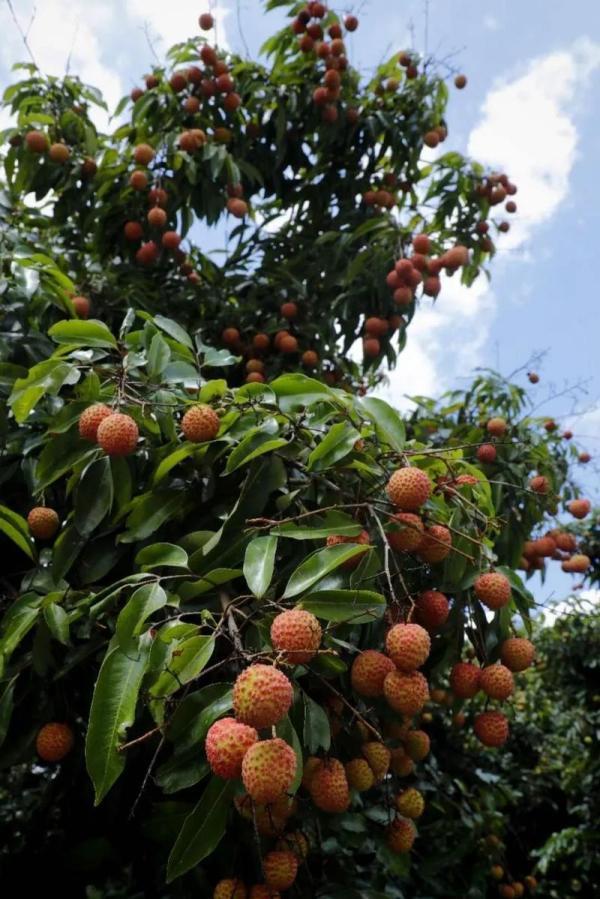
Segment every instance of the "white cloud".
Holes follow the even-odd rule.
[[[518,214],[513,218],[511,231],[497,240],[501,250],[523,248],[535,229],[549,220],[567,198],[571,173],[576,161],[578,132],[573,118],[591,75],[600,65],[600,45],[582,37],[568,48],[531,61],[523,74],[502,81],[489,92],[483,103],[481,120],[468,137],[468,153],[487,165],[505,171],[518,184]],[[484,356],[484,350],[490,351],[488,340],[496,303],[486,281],[482,277],[469,289],[461,287],[455,280],[445,281],[438,301],[433,307],[424,301],[409,329],[407,346],[395,371],[390,373],[390,385],[380,391],[397,403],[403,393],[438,394],[476,365],[489,362]],[[514,265],[522,256],[501,253],[494,265]]]
[[[215,30],[203,33],[210,40],[216,40],[220,47],[228,49],[229,45],[227,40],[226,23],[229,11],[221,2],[217,5],[211,4],[205,0],[199,4],[187,2],[179,2],[171,3],[166,0],[126,0],[126,10],[133,19],[148,24],[153,38],[157,37],[160,42],[157,50],[165,49],[176,43],[186,40],[190,35],[198,31],[198,13],[210,10],[215,21]]]
[[[550,603],[545,606],[543,610],[543,617],[542,621],[544,626],[553,626],[558,619],[573,614],[588,614],[597,609],[600,604],[600,590],[596,589],[587,589],[578,592],[567,599],[556,603]]]
[[[499,23],[497,18],[492,15],[486,15],[483,20],[483,24],[485,28],[492,31],[496,31],[499,27]]]

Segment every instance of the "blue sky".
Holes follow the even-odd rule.
[[[475,365],[490,365],[507,374],[525,363],[535,351],[547,351],[537,368],[543,380],[533,389],[540,402],[576,383],[586,388],[549,401],[539,410],[562,419],[594,456],[600,457],[600,322],[596,279],[600,225],[600,182],[596,171],[600,157],[600,7],[596,0],[573,0],[568,4],[543,0],[429,0],[374,0],[334,8],[358,13],[361,27],[349,40],[351,62],[364,71],[405,46],[427,51],[467,74],[470,83],[464,92],[453,91],[449,113],[450,135],[444,149],[451,146],[507,171],[518,184],[518,215],[493,264],[491,286],[481,280],[468,292],[452,281],[445,286],[435,307],[423,306],[410,329],[408,347],[383,393],[399,406],[405,393],[437,394],[466,380]],[[40,67],[57,75],[64,71],[69,54],[71,70],[102,89],[112,106],[153,64],[152,44],[159,56],[172,43],[197,32],[197,16],[210,5],[181,0],[19,0],[13,3]],[[258,0],[239,0],[239,24],[235,0],[210,4],[217,21],[219,41],[242,53],[244,40],[253,53],[284,18],[280,11],[265,15]],[[7,84],[11,64],[24,58],[24,49],[6,4],[0,4],[0,82]],[[539,598],[564,595],[572,581],[554,570],[545,586],[536,589]],[[599,465],[594,462],[580,472],[587,493],[598,500]]]

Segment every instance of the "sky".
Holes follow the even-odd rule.
[[[381,393],[397,406],[407,406],[406,394],[438,395],[450,388],[467,384],[476,366],[488,366],[507,374],[523,367],[533,357],[542,381],[531,390],[540,413],[557,418],[593,456],[600,458],[600,319],[595,274],[600,245],[600,181],[597,170],[600,153],[600,6],[596,0],[573,0],[568,4],[549,0],[368,0],[334,7],[339,12],[356,12],[361,26],[348,40],[350,61],[365,72],[398,50],[410,47],[431,55],[469,78],[465,91],[452,90],[448,116],[451,131],[443,150],[456,149],[506,172],[518,186],[518,211],[493,263],[491,284],[481,278],[468,291],[454,280],[446,282],[436,304],[423,304],[409,329],[407,347]],[[70,70],[101,89],[113,108],[172,43],[198,33],[197,15],[210,8],[215,17],[218,43],[242,54],[246,46],[254,56],[265,39],[285,21],[281,10],[265,15],[259,0],[177,0],[12,0],[12,7],[40,68],[55,75]],[[10,66],[27,56],[7,0],[0,0],[0,84],[11,83]],[[563,597],[574,582],[553,567],[545,585],[534,585],[538,600]],[[586,494],[599,501],[600,464],[593,460],[579,475]],[[525,384],[525,368],[518,377]]]

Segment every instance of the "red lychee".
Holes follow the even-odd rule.
[[[129,455],[135,451],[139,435],[138,427],[133,418],[126,414],[113,412],[101,421],[97,430],[97,442],[107,455],[118,457]]]
[[[296,756],[294,750],[283,740],[279,738],[274,738],[253,743],[247,750],[242,760],[242,777],[245,788],[254,801],[262,804],[276,801],[286,793],[292,785],[296,772]]]
[[[505,666],[501,664],[494,664],[483,668],[481,672],[480,682],[480,686],[484,693],[491,698],[503,701],[509,697],[514,691],[514,680],[511,671]]]
[[[482,744],[489,747],[498,747],[503,745],[508,738],[509,732],[509,727],[507,718],[500,712],[491,710],[481,713],[476,716],[474,723],[474,733]]]
[[[489,434],[495,437],[501,437],[507,432],[507,424],[504,418],[498,417],[493,417],[487,423],[486,428]]]
[[[497,459],[497,451],[495,446],[491,444],[483,444],[478,447],[476,455],[478,460],[479,461],[484,464],[491,464]]]
[[[383,683],[386,675],[395,668],[394,662],[384,654],[375,650],[365,650],[355,657],[351,670],[351,681],[353,689],[361,696],[370,697],[375,697],[383,695]]]
[[[422,815],[425,808],[425,802],[421,793],[416,788],[408,788],[400,793],[396,798],[395,802],[397,809],[403,817],[411,819],[417,819]]]
[[[336,759],[329,759],[322,761],[315,771],[310,781],[309,790],[314,804],[323,811],[331,813],[340,813],[346,811],[350,803],[349,787],[343,763]]]
[[[589,514],[591,507],[590,501],[586,499],[576,499],[571,501],[567,504],[567,508],[571,515],[577,519],[584,519]]]
[[[52,508],[40,506],[32,508],[27,517],[27,521],[31,535],[37,539],[47,540],[52,538],[56,533],[60,526],[60,520],[56,511]]]
[[[480,689],[481,669],[478,667],[468,662],[459,662],[454,665],[451,671],[450,678],[450,686],[455,696],[460,699],[466,699],[474,697]]]
[[[414,552],[421,543],[425,528],[423,523],[420,517],[410,512],[400,512],[390,518],[390,523],[396,525],[397,529],[387,531],[387,539],[390,546],[397,552]]]
[[[387,833],[387,844],[391,851],[401,854],[409,852],[411,850],[417,835],[416,829],[412,821],[405,818],[397,817],[389,827]]]
[[[389,770],[391,758],[391,752],[384,744],[378,741],[370,741],[362,744],[361,751],[373,772],[376,781],[378,782],[384,779]]]
[[[74,296],[71,301],[76,315],[81,319],[86,319],[89,317],[91,306],[90,301],[87,297],[81,296]]]
[[[64,723],[56,722],[51,722],[41,727],[36,736],[36,750],[40,758],[44,761],[51,763],[55,763],[60,761],[70,753],[74,744],[74,735],[70,726]]]
[[[430,479],[426,473],[415,467],[406,467],[397,470],[393,473],[386,487],[387,494],[391,502],[402,511],[409,512],[415,512],[430,498],[432,486]]]
[[[507,639],[501,644],[500,651],[501,659],[504,665],[512,672],[520,672],[530,667],[533,662],[535,655],[535,649],[532,643],[528,639],[524,638],[513,637]]]
[[[434,590],[428,590],[418,596],[415,605],[414,615],[417,622],[421,625],[429,630],[434,630],[443,626],[448,618],[449,612],[449,603],[447,597],[441,592]]]
[[[290,850],[274,850],[267,853],[263,859],[263,868],[266,884],[270,887],[279,890],[285,890],[292,886],[296,878],[298,867],[298,857]]]
[[[368,790],[375,784],[375,777],[374,773],[366,759],[356,758],[345,764],[345,769],[347,778],[350,788],[363,792]]]
[[[222,880],[217,884],[213,893],[213,899],[247,899],[247,892],[245,884],[239,879],[228,878]]]
[[[153,159],[155,155],[155,152],[151,146],[147,144],[140,144],[134,148],[133,157],[136,164],[141,165],[148,165]]]
[[[225,779],[240,778],[243,758],[248,748],[258,740],[258,735],[255,729],[232,718],[228,717],[216,721],[209,729],[206,737],[205,748],[207,759],[214,774]]]
[[[428,734],[422,730],[410,730],[406,735],[404,739],[404,748],[409,758],[414,761],[421,761],[429,754],[430,748],[430,739]]]
[[[421,542],[417,550],[418,556],[425,562],[429,564],[437,564],[444,560],[449,555],[452,545],[452,539],[450,531],[444,526],[435,524],[426,528]]]
[[[388,632],[386,638],[386,651],[398,669],[403,672],[410,672],[422,666],[428,657],[431,647],[431,640],[427,631],[418,624],[405,624],[401,623],[393,626]]]
[[[291,682],[284,674],[272,666],[261,664],[255,664],[244,670],[236,679],[233,690],[233,706],[236,717],[243,722],[257,728],[271,727],[285,717],[293,701],[293,690]]]
[[[508,578],[499,572],[489,572],[479,576],[474,583],[474,591],[477,598],[488,608],[492,610],[496,610],[501,608],[509,603],[511,596],[511,587]]]
[[[314,657],[320,645],[322,636],[322,629],[316,617],[310,612],[299,609],[293,609],[281,613],[276,616],[271,626],[270,634],[274,649],[283,653],[286,661],[295,664],[306,664]]]
[[[181,422],[181,427],[184,437],[191,442],[198,443],[213,440],[216,436],[220,427],[220,421],[218,415],[210,406],[203,404],[198,404],[189,408],[185,413]]]
[[[550,490],[550,482],[548,478],[544,476],[536,476],[531,479],[529,483],[529,488],[534,492],[542,495],[546,495]]]
[[[426,679],[420,672],[416,671],[409,674],[398,671],[392,671],[387,674],[384,681],[384,695],[391,708],[407,716],[412,716],[421,710],[429,698],[429,691]]]
[[[80,416],[78,426],[79,433],[82,438],[95,443],[97,439],[97,431],[100,424],[105,418],[112,414],[112,410],[106,405],[102,403],[95,403],[84,410]]]

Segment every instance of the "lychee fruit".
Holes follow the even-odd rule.
[[[56,533],[60,526],[60,520],[56,511],[48,507],[41,506],[32,508],[27,517],[27,521],[31,535],[36,539],[47,540],[52,538]]]
[[[125,239],[132,242],[137,242],[141,240],[143,236],[143,228],[140,222],[134,221],[128,221],[125,225],[123,231]]]
[[[104,417],[97,428],[97,442],[107,455],[116,457],[127,456],[135,451],[139,435],[138,427],[133,418],[126,414],[113,412],[108,416]]]
[[[452,691],[457,698],[462,699],[466,699],[474,697],[480,689],[481,672],[480,668],[468,662],[459,662],[454,665],[451,671],[450,678],[450,684]]]
[[[452,537],[450,531],[444,526],[435,524],[426,528],[422,539],[417,550],[417,553],[421,560],[429,564],[437,564],[444,560],[448,556],[451,551],[452,545]]]
[[[402,816],[413,820],[419,818],[423,813],[425,806],[424,798],[420,792],[414,788],[408,788],[400,793],[395,799],[396,807]]]
[[[369,649],[359,653],[355,658],[351,670],[351,681],[353,689],[361,696],[370,697],[375,697],[383,695],[383,683],[386,675],[395,669],[394,663],[389,657],[378,651]]]
[[[95,403],[84,410],[80,416],[78,426],[79,433],[82,438],[91,442],[96,442],[97,438],[97,431],[100,424],[105,418],[112,414],[112,410],[106,405],[102,403]]]
[[[74,735],[70,726],[64,723],[56,722],[51,722],[41,727],[36,736],[36,749],[37,753],[42,760],[51,763],[55,763],[60,761],[70,753],[74,744]]]
[[[420,544],[425,530],[423,522],[420,517],[412,513],[406,512],[401,512],[391,517],[391,524],[397,525],[396,529],[387,531],[387,540],[392,549],[398,552],[414,552]]]
[[[415,512],[430,498],[432,488],[431,481],[426,473],[415,467],[406,467],[397,470],[393,473],[386,487],[387,494],[391,502],[402,511],[409,512]]]
[[[216,721],[209,729],[206,737],[205,748],[207,759],[214,774],[224,779],[240,778],[243,758],[248,748],[258,740],[258,735],[255,729],[232,718],[228,717]]]
[[[562,570],[569,573],[585,573],[591,566],[591,560],[589,556],[580,553],[574,555],[569,559],[562,562]]]
[[[258,729],[275,725],[287,714],[293,699],[293,690],[291,682],[282,672],[271,666],[262,664],[255,664],[244,670],[236,679],[233,689],[233,706],[236,717],[242,722]]]
[[[90,301],[87,297],[79,296],[74,296],[71,301],[75,312],[80,319],[86,319],[89,317],[91,306]]]
[[[30,151],[39,154],[47,152],[49,145],[49,141],[46,135],[42,132],[31,130],[25,136],[25,144]]]
[[[314,657],[320,645],[322,636],[322,629],[316,617],[310,612],[299,609],[293,609],[278,614],[273,621],[270,632],[272,644],[275,650],[284,653],[285,660],[294,664],[306,664]]]
[[[502,574],[498,572],[489,572],[479,576],[474,583],[474,591],[477,598],[488,608],[492,610],[497,610],[507,605],[511,597],[511,588],[509,580]]]
[[[298,857],[290,850],[274,850],[267,853],[263,859],[263,869],[266,883],[268,886],[278,890],[284,890],[289,889],[294,882],[296,878],[298,867]]]
[[[350,803],[349,787],[343,763],[336,759],[326,759],[318,766],[311,779],[309,789],[314,804],[323,811],[331,813],[340,813],[346,811]]]
[[[590,501],[586,499],[577,499],[570,501],[567,505],[567,509],[574,518],[578,519],[584,519],[590,511],[591,507]]]
[[[68,146],[62,143],[53,143],[49,149],[49,158],[54,162],[58,164],[62,164],[66,163],[70,156],[70,150]]]
[[[467,82],[467,77],[463,74],[459,74],[455,76],[454,82],[456,89],[462,89],[466,86]]]
[[[577,546],[577,541],[573,534],[566,532],[553,532],[553,537],[555,541],[557,548],[565,552],[573,552]]]
[[[478,461],[484,464],[491,464],[497,459],[497,452],[496,447],[492,444],[483,444],[478,447],[476,454]]]
[[[416,600],[414,612],[414,617],[418,623],[429,630],[435,630],[443,626],[448,619],[449,611],[449,603],[447,597],[441,592],[434,590],[428,590],[419,595]]]
[[[247,899],[247,890],[245,884],[239,879],[228,878],[222,880],[217,884],[213,893],[213,899]]]
[[[480,687],[487,696],[494,699],[503,701],[509,697],[514,691],[514,681],[512,673],[507,667],[502,664],[494,664],[483,668],[481,672],[480,683]]]
[[[391,708],[404,715],[412,716],[421,710],[429,698],[429,691],[426,679],[420,672],[416,671],[408,674],[397,670],[387,673],[384,682],[384,695]]]
[[[401,623],[393,626],[388,632],[386,638],[386,651],[398,669],[403,672],[410,672],[422,666],[428,657],[431,647],[431,640],[427,631],[418,624],[405,624]]]
[[[317,353],[313,350],[306,350],[302,355],[301,360],[303,365],[307,368],[314,368],[318,365],[319,357]]]
[[[489,434],[495,437],[501,437],[507,432],[507,424],[504,418],[498,417],[493,417],[487,423],[486,428]]]
[[[426,234],[418,234],[413,237],[412,242],[413,249],[415,253],[427,256],[431,250],[431,242],[429,236]]]
[[[417,835],[416,829],[412,821],[408,819],[397,817],[389,827],[387,833],[387,843],[389,848],[396,853],[406,853],[411,850]]]
[[[191,442],[198,443],[213,440],[216,436],[219,430],[220,422],[218,415],[211,407],[205,404],[197,404],[186,410],[181,422],[181,427],[184,437]]]
[[[295,831],[284,834],[278,841],[275,848],[278,850],[287,850],[291,851],[295,854],[299,861],[305,860],[309,854],[310,848],[309,842],[305,834],[301,831]]]
[[[349,544],[370,545],[370,537],[368,531],[364,530],[358,536],[333,535],[329,535],[326,539],[326,546],[333,546],[341,544]],[[353,570],[359,565],[363,557],[361,553],[343,562],[342,567],[348,570]]]
[[[213,17],[211,13],[202,13],[199,17],[199,24],[201,29],[207,31],[211,30],[214,26],[214,21]]]
[[[310,756],[304,761],[302,780],[302,785],[305,789],[309,789],[310,783],[314,774],[322,763],[322,759],[315,756]]]
[[[345,764],[346,775],[350,788],[363,792],[368,790],[375,784],[375,774],[366,759],[356,758]]]
[[[141,165],[148,165],[153,159],[155,155],[155,152],[151,146],[147,144],[141,144],[136,146],[133,153],[133,158],[136,164]]]
[[[590,453],[586,452],[581,452],[578,457],[578,461],[583,464],[586,464],[590,462],[592,457]]]
[[[544,476],[535,476],[530,480],[529,484],[529,488],[534,492],[542,495],[546,495],[550,490],[550,482],[548,478]]]
[[[406,753],[413,761],[421,761],[429,754],[431,742],[428,734],[422,730],[410,730],[406,735],[403,742]]]
[[[274,801],[267,804],[256,804],[247,793],[235,797],[234,802],[236,809],[244,819],[256,825],[259,835],[277,837],[284,829],[289,818],[296,812],[296,801],[284,794]]]
[[[482,744],[488,747],[499,747],[503,745],[508,738],[509,732],[509,726],[507,718],[500,712],[493,710],[483,712],[476,716],[474,723],[474,733]]]
[[[400,777],[406,777],[410,775],[414,772],[414,761],[406,752],[403,746],[391,750],[391,758],[390,767],[393,773]]]
[[[289,790],[294,780],[296,772],[296,755],[293,749],[283,740],[279,738],[274,738],[257,742],[247,749],[242,762],[242,780],[247,791],[254,801],[262,804],[274,802]]]
[[[371,741],[362,744],[361,751],[367,761],[374,775],[376,781],[378,782],[384,779],[389,770],[391,758],[391,752],[384,744],[378,741]]]

